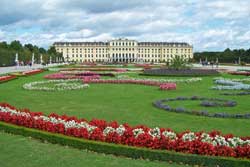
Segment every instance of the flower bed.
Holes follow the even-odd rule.
[[[83,83],[96,83],[100,84],[98,83],[105,84],[137,84],[144,85],[155,86],[159,86],[159,88],[162,84],[162,89],[160,90],[171,90],[176,89],[176,84],[174,83],[164,83],[156,81],[148,81],[142,80],[122,79],[113,80],[111,79],[95,79],[89,80],[83,79]]]
[[[217,131],[213,131],[208,133],[202,132],[194,132],[186,131],[179,133],[177,133],[169,129],[154,127],[156,128],[151,128],[142,125],[133,127],[127,124],[123,124],[119,125],[116,121],[111,122],[107,122],[104,120],[100,120],[94,119],[90,121],[83,119],[78,119],[75,117],[69,117],[65,115],[61,116],[53,113],[47,116],[40,112],[32,112],[27,109],[19,110],[5,103],[0,103],[0,121],[30,128],[32,128],[50,132],[63,134],[69,136],[91,140],[95,140],[105,142],[140,147],[145,147],[153,149],[170,150],[184,153],[217,156],[237,157],[250,158],[250,137],[234,137],[232,134],[224,135]]]
[[[248,71],[232,71],[228,72],[229,74],[234,75],[239,75],[250,76],[250,72]]]
[[[227,92],[221,93],[221,95],[230,96],[237,96],[250,95],[250,92],[248,91],[243,92],[245,91],[241,92]]]
[[[22,77],[27,75],[23,74],[23,72],[14,72],[9,74],[17,77]]]
[[[22,72],[22,74],[23,74],[27,76],[37,74],[43,72],[43,70],[41,69],[37,69],[35,70],[31,70]]]
[[[205,69],[207,70],[201,69],[185,69],[181,70],[167,69],[147,69],[149,70],[144,70],[143,75],[147,75],[162,76],[206,76],[215,75],[219,75],[219,72],[215,70],[211,70]]]
[[[140,67],[144,69],[144,70],[147,69],[151,69],[153,67],[149,64],[136,64],[133,66],[138,67]]]
[[[79,81],[81,80],[75,79],[71,80],[57,80],[39,81],[35,82],[27,83],[23,85],[23,88],[27,90],[32,90],[49,91],[59,91],[70,90],[74,90],[87,88],[90,86],[87,84],[83,84],[80,82]]]
[[[123,73],[128,71],[125,69],[115,69],[114,71],[119,73]]]
[[[160,87],[161,90],[175,90],[176,88],[176,84],[174,83],[163,83],[165,84],[161,84]]]
[[[163,79],[147,78],[133,78],[127,75],[119,75],[118,74],[117,79],[125,79],[138,80],[151,81],[162,82],[166,83],[165,82],[183,83],[189,83],[202,81],[202,78],[198,77],[189,78],[185,79]]]
[[[61,68],[60,71],[115,71],[118,69],[116,68]]]
[[[250,90],[250,84],[246,84],[241,82],[234,81],[230,79],[218,78],[214,80],[215,85],[216,84],[220,84],[217,86],[213,86],[212,89],[219,90]]]
[[[16,76],[12,75],[7,75],[3,76],[0,76],[0,83],[8,81],[15,79],[16,79]]]
[[[100,75],[95,74],[91,72],[92,73],[88,72],[84,72],[80,74],[74,74],[66,73],[68,74],[63,73],[59,73],[49,74],[44,76],[45,79],[100,79]]]
[[[197,101],[201,101],[200,105],[206,107],[234,107],[237,103],[234,101],[221,99],[215,98],[209,98],[194,96],[190,97],[185,97],[169,98],[155,101],[153,104],[156,107],[164,110],[170,112],[182,113],[195,115],[211,117],[223,118],[227,118],[248,119],[250,118],[250,113],[242,114],[238,114],[220,113],[222,112],[214,113],[209,113],[208,111],[204,110],[199,111],[195,110],[190,110],[183,107],[175,107],[177,108],[172,107],[167,104],[165,104],[166,102],[175,101],[192,101],[196,100]]]

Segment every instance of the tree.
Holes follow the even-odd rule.
[[[32,44],[25,44],[24,47],[28,49],[29,49],[29,51],[33,52],[34,50],[34,48]]]
[[[56,52],[55,48],[50,48],[47,52],[47,50],[41,47],[39,47],[35,45],[29,44],[25,44],[24,46],[18,41],[13,41],[9,44],[6,42],[0,42],[0,66],[10,66],[15,64],[15,54],[18,53],[19,55],[18,59],[25,62],[25,63],[31,61],[33,52],[35,55],[35,60],[40,60],[40,55],[43,54],[43,58],[45,62],[49,62],[49,58],[52,57],[54,60],[56,56],[57,57],[62,57],[62,54]]]
[[[0,42],[0,48],[2,48],[7,49],[8,47],[8,46],[7,42],[3,41],[4,42]]]
[[[240,56],[241,58],[241,60],[245,62],[250,63],[250,55],[249,50],[240,49],[236,49],[232,50],[228,48],[221,52],[198,52],[194,53],[194,60],[199,63],[200,59],[205,60],[207,58],[208,61],[216,61],[217,57],[219,60],[219,62],[224,63],[233,63],[239,59]]]
[[[188,64],[188,60],[187,60],[181,56],[176,55],[171,61],[169,67],[171,69],[178,70],[185,69],[189,69],[190,67],[189,62]]]
[[[10,44],[10,49],[14,49],[14,50],[18,51],[22,50],[22,43],[21,45],[20,41],[14,40],[16,41],[12,41]]]
[[[56,55],[57,54],[56,50],[54,46],[52,46],[48,49],[47,53],[48,51],[48,54],[52,54]]]
[[[46,50],[43,48],[39,48],[39,53],[44,54],[46,54]]]

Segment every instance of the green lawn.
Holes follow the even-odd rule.
[[[191,96],[196,95],[206,97],[214,97],[228,99],[237,101],[237,106],[232,108],[228,107],[205,108],[199,106],[199,101],[195,102],[186,101],[182,102],[171,102],[170,106],[198,109],[205,109],[211,112],[245,113],[249,111],[249,104],[250,96],[225,96],[219,95],[219,91],[209,89],[213,84],[213,77],[203,77],[202,81],[189,84],[182,83],[177,85],[177,90],[169,91],[161,91],[156,87],[137,85],[94,84],[90,84],[88,89],[69,91],[54,92],[32,91],[24,90],[22,87],[25,83],[34,81],[43,80],[44,75],[53,72],[45,72],[34,76],[24,77],[20,77],[15,80],[0,84],[0,102],[7,102],[19,108],[28,108],[34,111],[41,111],[47,114],[54,112],[60,114],[64,114],[89,119],[95,118],[109,120],[116,120],[120,123],[128,123],[132,125],[144,124],[153,127],[158,126],[160,127],[171,128],[176,131],[192,130],[195,131],[209,131],[214,129],[219,130],[225,133],[232,133],[236,135],[249,136],[250,126],[247,126],[250,120],[246,119],[231,119],[213,118],[182,114],[172,113],[153,107],[152,102],[159,99],[181,96]],[[20,136],[16,136],[0,132],[0,166],[23,166],[27,167],[32,166],[82,166],[86,164],[90,166],[165,166],[176,167],[181,165],[162,163],[164,162],[151,162],[143,160],[133,160],[125,158],[89,152],[85,150],[80,150],[47,143],[42,143],[38,141]],[[146,76],[140,76],[135,73],[123,74],[133,77],[146,78]],[[239,76],[222,75],[225,77],[240,78]],[[167,78],[165,77],[147,77],[150,78]]]
[[[39,141],[25,137],[16,135],[11,135],[6,133],[0,132],[0,167],[35,167],[33,166],[41,167],[43,166],[48,167],[67,167],[71,166],[78,167],[82,167],[86,165],[89,167],[117,167],[115,166],[126,167],[130,166],[137,167],[181,167],[181,165],[175,164],[171,164],[164,162],[154,162],[143,160],[134,160],[122,157],[116,157],[111,155],[99,154],[91,152],[84,150],[80,150],[76,149],[48,143],[42,143]]]
[[[174,113],[170,113],[153,107],[152,102],[158,99],[161,99],[169,97],[197,95],[207,97],[218,97],[228,99],[236,100],[238,104],[236,107],[228,108],[230,107],[211,108],[212,112],[218,111],[222,112],[239,113],[244,113],[249,111],[249,104],[246,102],[250,100],[250,96],[219,96],[219,91],[209,89],[213,85],[212,80],[213,77],[203,77],[203,81],[189,84],[177,84],[177,90],[169,91],[161,91],[156,87],[137,85],[125,85],[103,84],[90,84],[90,88],[82,90],[54,92],[30,91],[22,89],[22,84],[33,81],[42,80],[42,76],[50,72],[46,72],[34,76],[24,77],[8,82],[0,84],[0,101],[9,103],[20,108],[29,108],[33,111],[41,111],[47,114],[53,112],[90,119],[95,118],[109,120],[116,120],[120,123],[129,123],[133,125],[145,124],[151,127],[158,126],[171,128],[177,131],[189,130],[198,131],[203,130],[207,131],[215,129],[223,131],[225,133],[232,133],[238,135],[249,135],[250,126],[247,126],[250,120],[244,119],[232,119],[212,118],[189,115]],[[191,107],[189,101],[181,103],[173,103],[173,106],[182,106],[190,108],[197,108],[199,101]],[[137,76],[137,74],[128,74],[130,75]]]

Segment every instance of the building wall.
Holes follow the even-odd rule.
[[[177,55],[182,56],[187,59],[193,58],[193,47],[186,43],[179,43],[157,42],[139,42],[134,40],[122,39],[117,39],[115,40],[111,40],[107,42],[56,42],[53,44],[58,52],[62,53],[64,58],[66,61],[87,62],[108,62],[106,61],[115,62],[136,62],[140,61],[147,62],[170,62],[173,57]]]

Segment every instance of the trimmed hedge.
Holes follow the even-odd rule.
[[[144,71],[141,75],[158,76],[217,76],[221,74],[217,71],[212,69],[182,69],[178,70],[163,68],[159,69],[148,69],[144,70]]]
[[[100,153],[110,154],[129,157],[137,159],[140,158],[152,160],[167,161],[179,162],[192,165],[198,165],[207,166],[214,167],[212,166],[227,167],[243,167],[250,166],[250,161],[246,159],[240,159],[220,157],[210,156],[205,156],[190,154],[179,153],[171,151],[159,150],[153,150],[145,148],[140,148],[121,145],[116,144],[108,143],[93,141],[66,136],[64,135],[51,133],[29,128],[14,125],[2,122],[0,122],[0,129],[6,132],[25,136],[29,136],[42,141],[47,141],[51,143],[55,143],[63,145],[67,145],[75,148],[82,149],[86,149]]]

